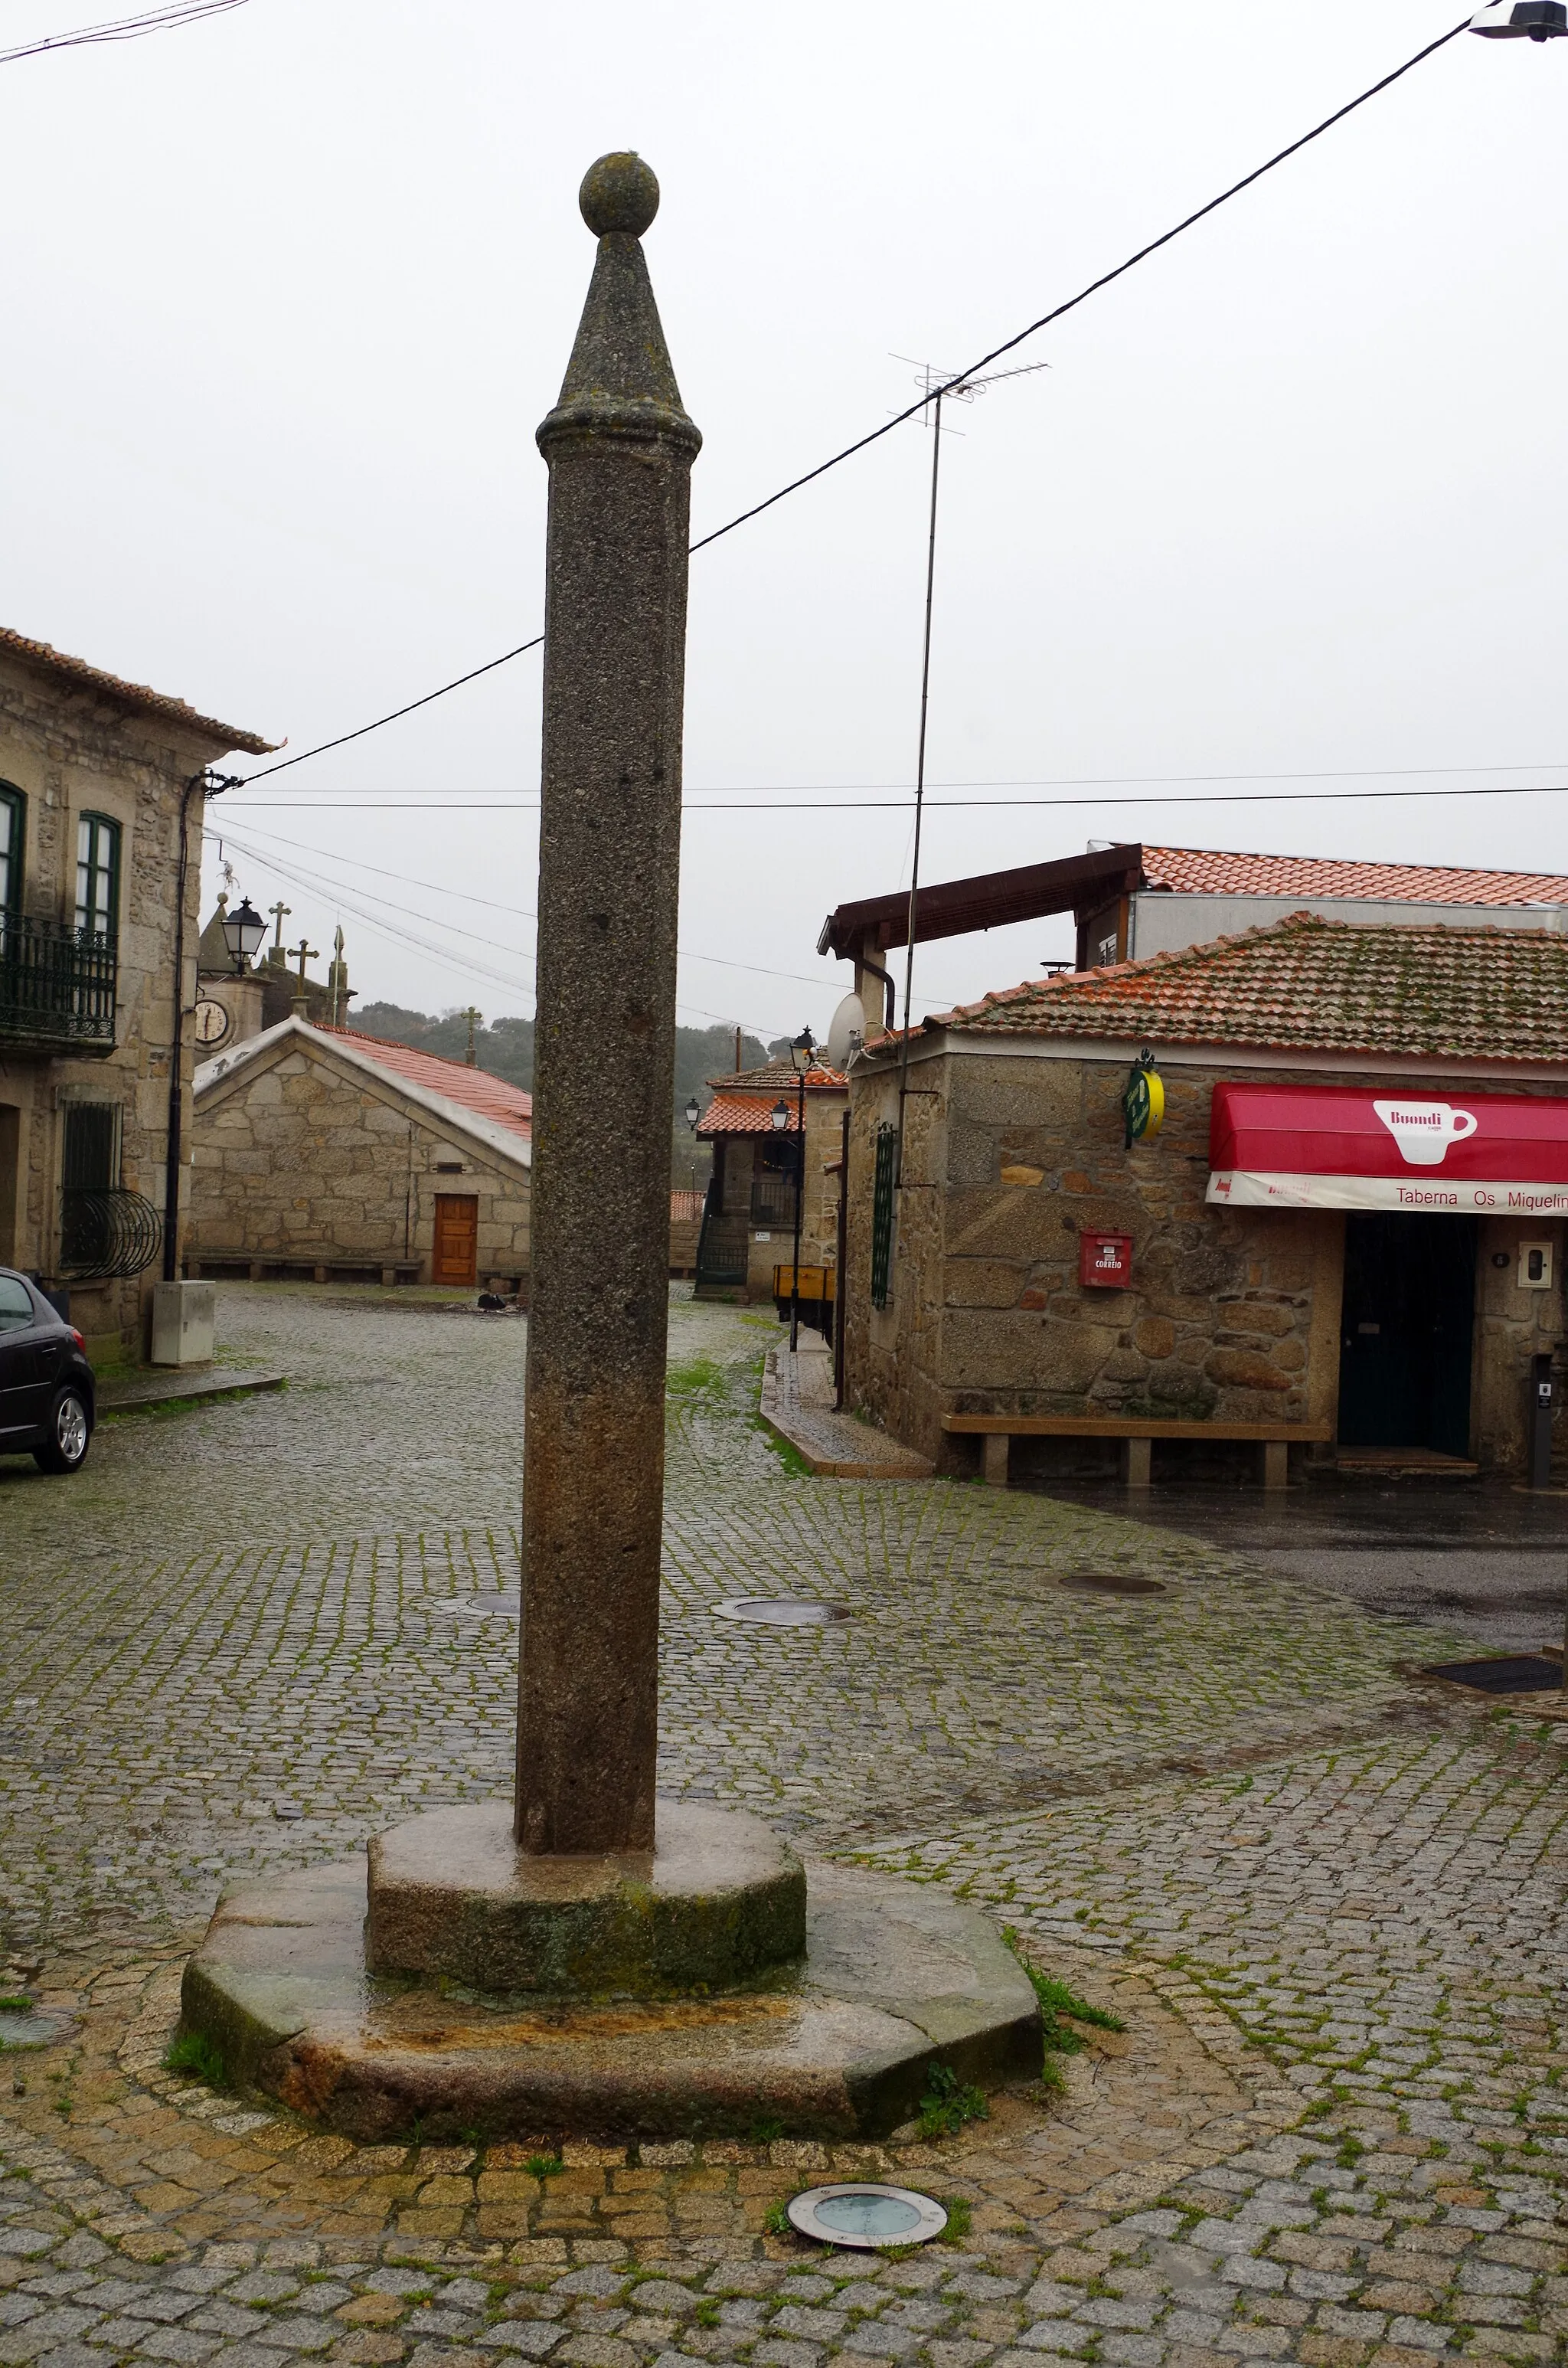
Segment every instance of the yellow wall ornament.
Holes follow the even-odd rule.
[[[1154,1057],[1151,1049],[1145,1048],[1131,1068],[1121,1101],[1126,1127],[1124,1148],[1131,1149],[1135,1141],[1152,1142],[1159,1133],[1164,1121],[1165,1099],[1164,1084],[1153,1065]]]

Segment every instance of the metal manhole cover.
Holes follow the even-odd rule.
[[[1150,1595],[1167,1591],[1164,1583],[1129,1574],[1113,1573],[1108,1574],[1081,1573],[1064,1576],[1059,1583],[1065,1588],[1128,1596]]]
[[[939,2235],[947,2226],[948,2214],[940,2204],[917,2192],[892,2186],[860,2182],[820,2186],[795,2196],[787,2206],[789,2220],[803,2234],[841,2248],[864,2249],[924,2243]]]
[[[520,1593],[505,1590],[473,1596],[436,1600],[429,1607],[433,1613],[479,1620],[496,1618],[518,1619],[520,1615]]]
[[[715,1605],[715,1614],[731,1620],[787,1627],[825,1626],[846,1622],[853,1616],[846,1606],[814,1600],[782,1598],[734,1599]]]
[[[1562,1690],[1563,1674],[1562,1661],[1540,1655],[1514,1655],[1431,1666],[1423,1669],[1422,1674],[1461,1688],[1495,1695]]]

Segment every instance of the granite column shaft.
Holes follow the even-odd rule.
[[[550,472],[523,1571],[516,1831],[524,1850],[547,1855],[650,1850],[653,1843],[669,1214],[689,470],[701,438],[680,405],[639,239],[658,200],[652,173],[634,157],[601,159],[583,186],[584,218],[601,234],[592,285],[560,403],[538,432]]]

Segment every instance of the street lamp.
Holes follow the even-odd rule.
[[[1472,17],[1469,29],[1483,37],[1500,39],[1528,38],[1538,42],[1568,35],[1568,6],[1563,0],[1492,0]]]
[[[805,1150],[805,1082],[816,1044],[808,1025],[791,1043],[790,1057],[797,1079],[797,1128],[798,1135],[795,1178],[792,1276],[790,1348],[791,1355],[798,1349],[800,1292],[799,1286]],[[772,1112],[774,1127],[781,1129],[789,1124],[788,1108],[781,1100]]]
[[[700,1116],[700,1105],[694,1095],[685,1106],[684,1116],[688,1128],[695,1132]]]
[[[236,910],[224,912],[222,926],[226,947],[234,965],[236,974],[244,974],[266,935],[266,921],[253,907],[247,895]]]

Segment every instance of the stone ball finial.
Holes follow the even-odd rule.
[[[653,222],[659,204],[659,185],[653,170],[633,152],[615,152],[600,157],[589,169],[580,187],[579,207],[586,225],[597,237],[619,232],[640,237]]]

